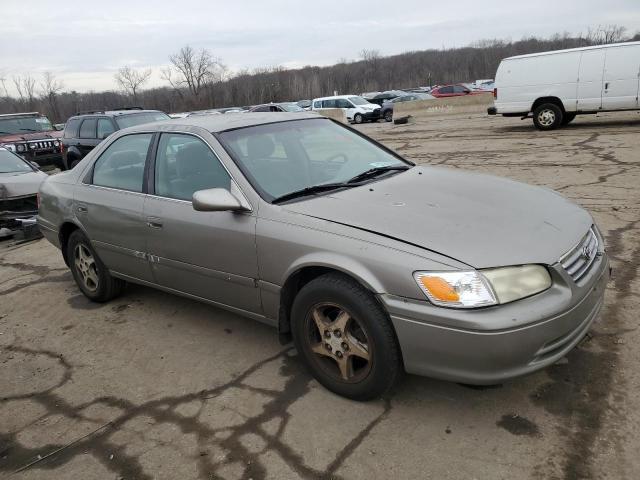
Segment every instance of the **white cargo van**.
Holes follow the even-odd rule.
[[[569,123],[579,114],[589,114],[608,111],[639,110],[640,106],[638,99],[640,84],[640,41],[555,51],[510,57],[502,60],[496,73],[494,95],[494,106],[488,109],[488,114],[527,118],[532,112],[534,125],[541,130],[550,130]]]
[[[375,104],[370,103],[362,97],[354,95],[343,95],[337,96],[325,97],[313,99],[311,108],[312,110],[331,109],[339,108],[343,110],[348,120],[359,124],[365,121],[377,121],[380,117],[380,106]]]

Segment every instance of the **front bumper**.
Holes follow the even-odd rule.
[[[540,294],[505,305],[475,310],[463,311],[436,307],[427,302],[386,295],[381,296],[395,328],[403,356],[406,372],[463,383],[482,385],[495,384],[536,371],[554,363],[564,356],[580,342],[596,318],[603,304],[605,288],[609,278],[609,266],[606,253],[602,253],[582,285],[562,284],[564,277],[558,272],[552,272],[559,280],[559,284]]]

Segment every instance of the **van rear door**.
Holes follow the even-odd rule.
[[[604,85],[602,99],[602,108],[605,110],[611,110],[632,109],[638,107],[638,87],[640,64],[640,45],[630,45],[626,46],[618,46],[605,49],[606,53],[605,65],[603,81]]]
[[[605,60],[605,48],[584,50],[581,57],[578,77],[577,106],[578,111],[597,111],[602,108],[603,75]]]

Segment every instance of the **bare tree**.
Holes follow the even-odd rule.
[[[36,80],[29,75],[17,75],[13,77],[13,82],[21,102],[28,110],[33,110],[35,103],[35,94]]]
[[[43,99],[48,104],[49,112],[53,118],[57,120],[60,118],[58,106],[58,95],[63,90],[64,86],[63,82],[57,79],[53,73],[48,71],[44,72],[42,80],[40,84],[40,92]]]
[[[588,43],[592,45],[601,45],[615,43],[623,41],[625,39],[626,27],[614,25],[599,25],[596,29],[589,28],[586,37]]]
[[[188,45],[181,49],[178,53],[170,55],[169,58],[171,65],[162,71],[163,78],[182,96],[182,91],[186,89],[194,104],[197,104],[201,93],[207,84],[214,83],[222,80],[226,71],[225,67],[221,64],[220,60],[214,57],[208,50],[204,49],[197,52],[190,46]]]
[[[133,97],[133,101],[136,105],[138,99],[137,95],[138,91],[149,79],[152,73],[152,69],[140,70],[136,70],[128,66],[125,66],[120,68],[114,76],[115,80],[122,89]]]

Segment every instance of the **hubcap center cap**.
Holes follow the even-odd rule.
[[[342,343],[344,342],[343,337],[337,337],[332,331],[329,337],[324,337],[324,342],[331,347],[331,352],[335,354],[337,352],[343,353]]]

